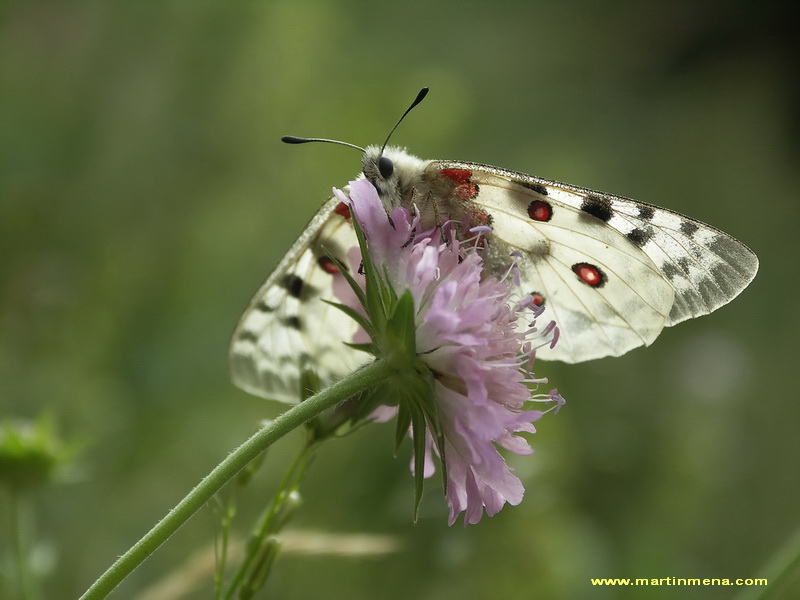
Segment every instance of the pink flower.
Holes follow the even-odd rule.
[[[365,235],[369,261],[397,298],[408,292],[413,300],[413,334],[418,370],[431,375],[434,411],[422,409],[426,424],[423,442],[418,431],[413,431],[416,454],[424,448],[424,462],[416,456],[416,466],[424,465],[424,476],[434,473],[432,453],[440,454],[446,475],[446,495],[450,508],[450,525],[463,510],[465,523],[478,523],[484,512],[491,517],[507,503],[515,505],[522,500],[524,488],[498,451],[498,446],[520,455],[534,452],[520,433],[535,433],[534,423],[547,411],[560,408],[564,401],[555,390],[546,395],[532,395],[530,386],[548,382],[544,379],[535,379],[530,371],[536,347],[555,343],[557,329],[552,321],[543,331],[535,325],[544,308],[534,306],[531,297],[515,297],[509,272],[502,280],[484,273],[481,253],[488,228],[482,227],[467,231],[451,222],[422,233],[417,213],[398,207],[388,215],[374,187],[366,179],[350,183],[349,198],[337,189],[333,192],[350,207]],[[361,306],[354,291],[340,284],[335,291],[341,302],[371,319],[372,340],[377,356],[396,352],[384,341],[367,307]],[[403,408],[404,395],[373,414],[376,419],[385,421]],[[357,247],[349,252],[352,273],[363,272],[361,251]],[[526,410],[525,405],[531,400],[556,404],[547,410]],[[353,341],[363,343],[371,340],[362,329]],[[356,282],[364,289],[365,277],[355,276]]]

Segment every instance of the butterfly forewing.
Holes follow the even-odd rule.
[[[758,268],[758,261],[754,253],[746,246],[734,238],[698,220],[654,206],[622,198],[613,198],[612,203],[616,215],[612,226],[625,227],[632,231],[643,232],[641,237],[642,247],[658,265],[665,278],[669,280],[676,292],[675,300],[666,325],[674,325],[687,319],[708,314],[732,300],[753,280]]]
[[[534,294],[547,305],[547,315],[558,323],[561,335],[555,348],[540,350],[541,358],[575,362],[624,353],[635,347],[651,343],[663,328],[671,306],[674,292],[651,259],[639,248],[628,241],[624,235],[580,209],[581,199],[569,190],[532,185],[520,175],[509,175],[489,171],[486,166],[459,165],[472,173],[471,182],[477,186],[477,196],[471,200],[492,216],[492,231],[490,244],[495,246],[494,252],[507,257],[513,251],[519,270],[521,294]],[[588,284],[574,269],[579,264],[594,272],[599,279]],[[432,167],[457,168],[452,162]],[[537,205],[543,212],[538,214],[533,210]]]
[[[294,404],[307,394],[301,389],[304,370],[312,371],[323,385],[327,385],[364,363],[364,354],[350,348],[343,343],[352,340],[357,328],[355,321],[323,300],[333,301],[332,284],[333,277],[341,277],[328,257],[329,253],[344,262],[347,250],[358,243],[349,219],[337,209],[339,202],[333,198],[324,205],[252,300],[237,326],[229,351],[230,367],[234,383],[249,393]]]
[[[481,164],[447,161],[433,161],[427,171],[468,173],[476,195],[466,201],[492,215],[493,236],[523,256],[519,259],[523,293],[541,294],[563,334],[555,349],[543,349],[540,357],[575,362],[619,354],[652,342],[664,326],[709,313],[737,296],[756,275],[758,260],[746,246],[713,227],[671,211],[626,198]]]

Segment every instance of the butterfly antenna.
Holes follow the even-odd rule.
[[[381,149],[381,156],[388,142],[395,130],[398,126],[403,120],[410,111],[416,106],[425,98],[429,91],[429,87],[424,87],[419,92],[414,100],[411,104],[405,111],[395,124],[389,133]]]
[[[346,146],[356,149],[363,153],[365,152],[364,148],[358,146],[347,142],[336,140],[320,138],[305,138],[293,136],[284,136],[280,139],[285,143],[294,144],[300,144],[312,142],[323,142]]]
[[[342,145],[356,149],[364,153],[364,148],[358,146],[347,142],[336,140],[321,138],[307,138],[292,136],[284,136],[280,139],[285,143],[294,144],[300,144],[312,142],[321,142]],[[412,103],[405,111],[392,128],[381,148],[381,156],[393,133],[409,112],[425,98],[429,91],[429,87],[423,87],[420,91]]]

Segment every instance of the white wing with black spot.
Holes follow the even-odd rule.
[[[348,249],[358,244],[350,221],[337,211],[338,199],[332,198],[323,206],[254,297],[239,321],[229,349],[229,362],[234,384],[255,395],[290,403],[297,403],[307,394],[301,389],[304,371],[315,372],[324,386],[352,371],[366,361],[366,355],[343,344],[351,341],[357,328],[355,321],[323,300],[335,301],[332,289],[333,277],[341,277],[327,257],[326,250],[343,263]]]
[[[465,202],[491,215],[492,236],[511,251],[520,251],[519,265],[522,293],[539,293],[562,332],[555,349],[544,348],[538,353],[542,358],[578,362],[606,356],[618,356],[634,348],[651,343],[664,327],[714,311],[737,296],[755,276],[759,263],[754,253],[738,240],[702,222],[662,208],[621,197],[480,164],[449,161],[433,161],[427,171],[457,170],[469,174],[476,195]]]

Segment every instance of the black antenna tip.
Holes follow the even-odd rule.
[[[292,144],[302,144],[312,142],[318,142],[329,143],[346,146],[356,149],[363,153],[365,149],[350,143],[341,141],[322,138],[307,138],[292,136],[284,136],[280,139],[285,143]]]
[[[415,99],[402,115],[391,130],[384,143],[381,149],[381,156],[387,144],[393,133],[398,126],[403,120],[407,114],[425,98],[429,91],[429,87],[423,87],[418,93]]]

